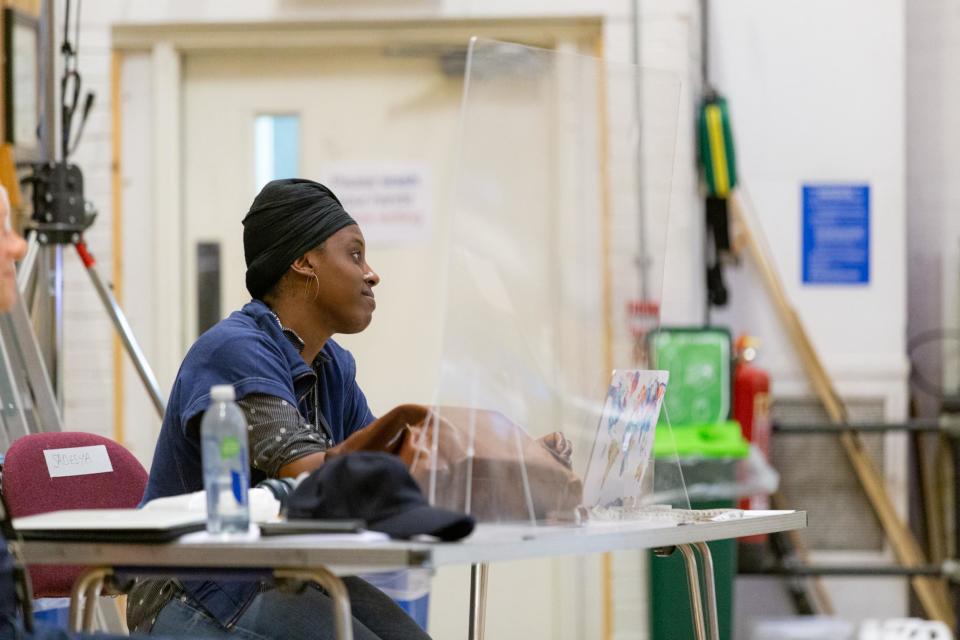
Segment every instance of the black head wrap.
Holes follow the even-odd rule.
[[[316,247],[342,228],[357,223],[344,210],[338,198],[324,185],[305,179],[282,179],[269,182],[256,197],[243,221],[244,229],[243,241],[246,264],[246,286],[253,298],[260,298],[272,288],[296,259],[311,249]]]

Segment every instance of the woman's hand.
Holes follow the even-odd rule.
[[[572,469],[572,445],[568,439],[560,432],[554,432],[537,439],[556,459],[567,467]]]

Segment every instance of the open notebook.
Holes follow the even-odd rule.
[[[117,509],[84,509],[80,510],[64,510],[13,519],[13,528],[24,540],[128,542],[160,543],[172,541],[185,534],[204,529],[206,525],[205,513],[167,510]]]

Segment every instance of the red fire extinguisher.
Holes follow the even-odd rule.
[[[769,460],[770,446],[771,422],[770,377],[766,371],[756,366],[752,362],[756,357],[759,340],[751,336],[741,335],[736,342],[736,360],[733,385],[733,417],[739,422],[744,437],[748,440]],[[769,495],[756,495],[740,499],[740,509],[770,509]],[[743,538],[742,541],[750,543],[763,543],[766,539],[765,534]]]

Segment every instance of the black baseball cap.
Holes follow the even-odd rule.
[[[328,460],[301,482],[291,495],[287,507],[288,519],[363,519],[369,529],[386,533],[394,538],[407,539],[417,535],[430,535],[445,541],[459,540],[469,535],[475,527],[475,519],[465,514],[431,506],[402,461],[394,455],[378,452],[355,452]]]

